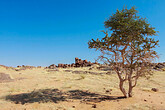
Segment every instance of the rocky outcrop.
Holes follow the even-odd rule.
[[[63,68],[76,67],[86,67],[90,66],[94,64],[99,64],[97,62],[93,63],[92,63],[89,61],[80,59],[76,57],[75,59],[75,63],[69,64],[63,64],[61,63],[57,65],[53,64],[45,68],[52,69],[59,68]]]
[[[75,60],[75,67],[84,67],[91,66],[93,64],[95,63],[91,63],[89,60],[89,62],[86,60],[82,60],[76,57]]]
[[[37,68],[35,66],[31,66],[25,65],[27,66],[23,65],[21,66],[17,66],[17,68],[23,68],[28,69]]]
[[[35,66],[31,66],[25,65],[27,66],[23,65],[21,66],[17,66],[15,69],[15,71],[19,71],[23,70],[37,68]]]
[[[153,69],[160,70],[164,68],[165,68],[165,63],[156,63],[153,67]]]
[[[0,83],[5,82],[9,82],[14,80],[10,77],[10,75],[9,74],[1,73],[0,74]]]
[[[53,64],[47,67],[50,69],[55,69],[57,67],[55,66],[57,65]]]

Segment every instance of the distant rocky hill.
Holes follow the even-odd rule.
[[[61,64],[61,63],[57,65],[53,64],[49,65],[51,66],[45,67],[45,69],[50,69],[63,68],[67,68],[82,67],[89,67],[93,65],[98,65],[97,68],[98,69],[107,70],[109,70],[107,71],[112,70],[111,66],[103,64],[101,64],[97,62],[93,62],[93,63],[89,61],[80,59],[76,57],[75,60],[75,62],[71,64]],[[4,65],[0,65],[0,67],[2,67],[8,69],[12,69],[18,71],[28,69],[38,68],[42,68],[41,66],[37,66],[37,67],[33,66],[21,65],[23,66],[18,66],[15,68],[13,67],[9,67]],[[153,70],[164,71],[165,71],[165,62],[161,63],[151,63],[150,66]]]
[[[62,68],[75,67],[86,67],[90,66],[94,64],[99,64],[96,62],[92,63],[89,61],[80,59],[76,57],[75,59],[75,63],[69,64],[59,64],[57,65],[53,64],[47,67],[47,68],[51,69],[58,68]]]

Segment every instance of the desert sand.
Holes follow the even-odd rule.
[[[119,89],[118,84],[118,79],[116,74],[112,71],[107,74],[106,75],[107,71],[100,70],[93,68],[89,67],[69,68],[58,68],[58,70],[54,69],[46,69],[43,67],[16,71],[11,68],[5,69],[7,68],[0,66],[0,73],[9,74],[12,80],[0,82],[0,110],[165,110],[165,71],[155,71],[153,76],[148,80],[141,78],[138,82],[137,86],[133,90],[134,95],[130,98],[124,99],[121,97],[123,96]],[[156,88],[159,90],[156,92],[152,91],[151,88]]]

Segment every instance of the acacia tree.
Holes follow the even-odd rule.
[[[101,52],[101,55],[98,57],[105,63],[111,64],[111,65],[117,74],[119,79],[119,87],[121,91],[125,97],[132,97],[132,89],[136,86],[138,78],[143,76],[147,77],[151,75],[152,75],[150,65],[154,59],[158,57],[157,53],[154,49],[158,44],[159,41],[151,37],[155,36],[157,32],[156,32],[154,27],[150,26],[150,24],[143,18],[137,15],[137,10],[133,7],[130,9],[124,8],[121,10],[117,10],[117,12],[108,18],[109,19],[104,22],[104,25],[107,30],[108,31],[103,31],[105,35],[103,38],[94,40],[94,39],[90,40],[88,43],[89,48],[93,48]],[[124,84],[128,84],[128,89],[124,88]]]

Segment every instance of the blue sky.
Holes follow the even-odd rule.
[[[155,38],[160,40],[160,47],[156,49],[160,56],[158,62],[165,62],[165,20],[165,0],[0,0],[0,64],[9,66],[26,65],[43,66],[47,66],[51,64],[66,63],[70,63],[74,62],[74,58],[77,57],[88,60],[93,61],[96,59],[99,54],[95,50],[89,49],[87,43],[90,39],[105,36],[99,31],[104,30],[104,21],[111,15],[116,12],[116,9],[121,9],[125,6],[129,7],[135,6],[139,12],[139,15],[147,18],[148,22],[159,31],[158,36]]]

